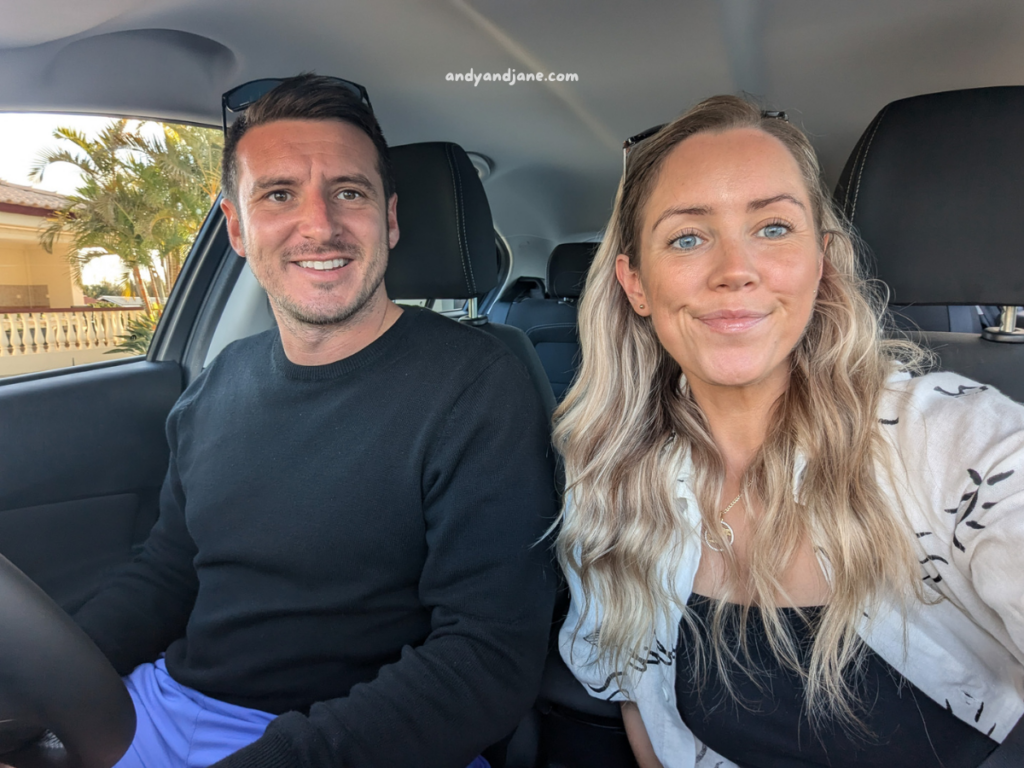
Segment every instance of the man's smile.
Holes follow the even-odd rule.
[[[318,271],[332,271],[343,267],[350,263],[351,259],[339,258],[329,260],[308,260],[292,262],[305,269],[310,269]]]

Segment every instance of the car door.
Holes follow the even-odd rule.
[[[230,248],[221,214],[216,205],[202,227],[169,299],[146,356],[0,379],[0,552],[29,576],[67,610],[73,611],[98,589],[104,574],[129,560],[156,520],[160,487],[167,467],[168,451],[164,430],[167,414],[189,381],[202,369],[214,327],[242,264]]]

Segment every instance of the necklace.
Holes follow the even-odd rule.
[[[748,480],[739,493],[722,511],[719,516],[719,521],[722,531],[723,538],[725,539],[726,546],[732,546],[735,537],[734,532],[730,525],[724,520],[724,516],[739,502],[744,492],[749,485],[750,481]],[[715,545],[708,536],[707,529],[704,527],[703,536],[705,544],[714,551],[720,552],[724,549]]]

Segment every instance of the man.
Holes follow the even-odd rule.
[[[386,143],[368,106],[334,79],[305,75],[286,80],[254,104],[228,131],[223,162],[224,211],[232,244],[267,291],[279,328],[232,344],[187,388],[167,420],[171,456],[158,521],[139,557],[75,617],[126,679],[140,717],[135,742],[120,766],[326,766],[450,768],[487,764],[477,753],[510,732],[537,693],[550,624],[554,583],[544,546],[534,546],[555,511],[547,428],[527,372],[500,344],[485,334],[419,308],[401,308],[388,300],[383,282],[389,249],[398,242],[397,201]]]

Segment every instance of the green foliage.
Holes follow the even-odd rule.
[[[170,286],[174,282],[190,246],[218,192],[220,157],[224,140],[219,131],[188,126],[162,125],[160,138],[146,138],[138,125],[123,119],[113,121],[92,141],[81,132],[59,127],[53,134],[63,145],[41,153],[31,170],[33,179],[41,182],[45,168],[57,163],[69,163],[81,170],[83,182],[64,208],[53,213],[39,239],[50,253],[62,234],[70,238],[69,260],[76,280],[81,284],[81,267],[98,256],[115,253],[140,287],[147,313],[152,309],[141,270],[160,266]]]
[[[121,296],[124,290],[124,284],[120,285],[104,281],[99,283],[84,285],[82,286],[84,295],[97,300],[100,296]]]
[[[188,251],[220,189],[220,165],[224,138],[219,131],[191,126],[163,125],[160,139],[148,139],[139,133],[134,133],[129,142],[145,161],[138,176],[158,203],[150,227],[155,248],[163,258],[169,284],[173,284]]]
[[[124,340],[111,349],[103,354],[112,354],[128,352],[138,355],[146,354],[150,345],[159,317],[158,312],[153,312],[129,321],[127,327],[128,333],[117,336]]]

